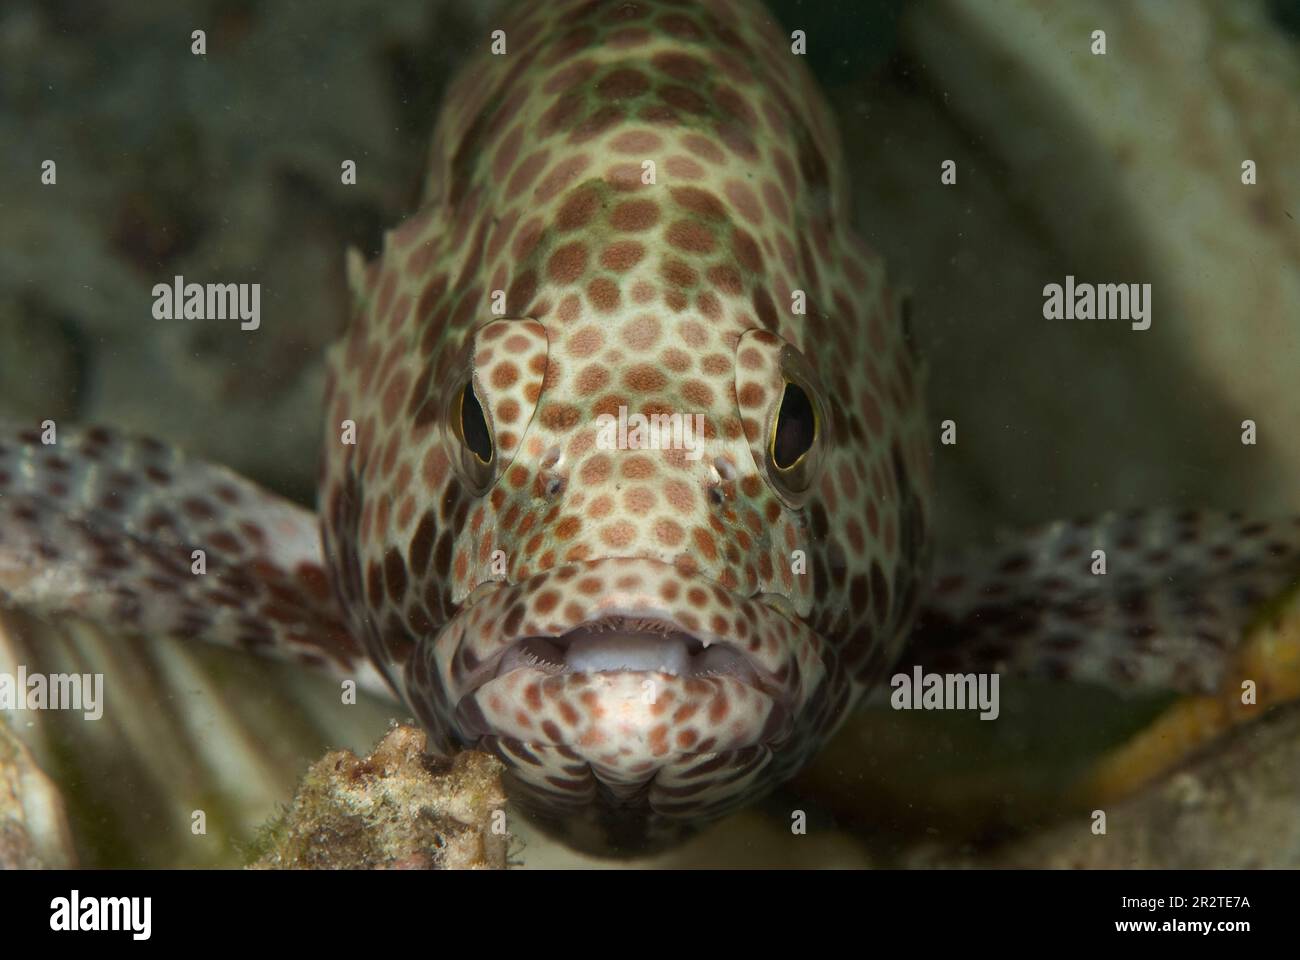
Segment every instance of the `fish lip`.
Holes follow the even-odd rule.
[[[822,638],[808,626],[772,605],[764,594],[746,596],[728,591],[712,580],[663,561],[649,558],[607,558],[552,568],[517,584],[502,584],[489,591],[476,588],[475,603],[460,608],[435,639],[434,659],[451,704],[457,705],[499,677],[503,658],[532,639],[554,640],[572,632],[615,619],[640,621],[690,636],[706,649],[716,644],[741,656],[753,672],[755,683],[736,677],[791,713],[804,704],[825,673]],[[549,584],[574,582],[592,574],[616,578],[638,573],[651,582],[648,589],[617,588],[592,595],[566,589],[566,611],[576,605],[581,617],[566,623],[532,621],[518,616],[510,627],[509,610],[546,590]],[[754,631],[748,644],[720,634],[703,616],[689,618],[678,601],[666,601],[652,587],[671,581],[677,585],[680,600],[693,588],[701,588],[715,596],[725,590],[736,625],[743,615]],[[658,675],[657,671],[601,671]],[[756,652],[753,639],[762,634],[765,640]],[[667,674],[682,680],[690,675]]]
[[[701,656],[711,650],[725,650],[740,657],[744,670],[713,671],[701,673],[677,673],[669,670],[630,667],[586,672],[607,673],[627,673],[683,679],[705,676],[729,676],[744,683],[780,703],[787,698],[770,671],[757,662],[742,646],[715,636],[707,640],[672,619],[639,615],[606,614],[577,624],[561,634],[531,635],[522,637],[498,653],[489,663],[495,665],[476,687],[466,691],[466,695],[474,693],[483,686],[516,670],[526,670],[547,675],[583,673],[566,663],[547,662],[508,666],[512,654],[521,653],[538,641],[546,642],[562,655],[566,655],[578,636],[601,632],[647,635],[658,633],[685,643],[689,657]]]
[[[461,698],[473,695],[492,682],[516,671],[526,671],[543,676],[583,673],[565,664],[547,663],[519,665],[503,670],[511,655],[522,651],[536,641],[548,641],[564,650],[572,643],[571,635],[596,630],[618,631],[626,625],[642,625],[644,630],[626,629],[630,633],[661,633],[686,636],[703,651],[720,648],[739,655],[752,675],[735,672],[700,674],[679,674],[661,670],[633,668],[593,671],[597,673],[642,675],[647,678],[665,677],[671,680],[685,680],[700,676],[729,676],[751,687],[783,707],[789,707],[789,697],[770,671],[756,661],[744,647],[702,631],[711,638],[705,639],[670,617],[656,617],[647,612],[633,612],[625,614],[604,614],[581,622],[561,633],[535,633],[520,637],[486,661],[474,683],[463,690]]]

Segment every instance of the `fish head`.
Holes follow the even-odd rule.
[[[855,509],[825,476],[869,471],[856,460],[853,429],[816,366],[794,343],[768,330],[632,308],[602,322],[565,323],[563,303],[541,318],[488,318],[431,364],[409,400],[412,424],[423,424],[397,447],[395,466],[368,482],[357,532],[372,544],[379,524],[388,528],[360,580],[373,647],[442,753],[465,747],[489,750],[506,763],[513,796],[542,821],[562,826],[572,842],[583,824],[600,849],[665,843],[762,795],[797,770],[833,730],[858,692],[848,650],[876,648],[871,598],[853,593],[871,572],[869,550],[862,571],[827,528],[834,511]]]
[[[527,319],[490,321],[475,334],[459,378],[449,381],[447,467],[473,499],[452,547],[453,616],[412,662],[406,689],[427,723],[461,744],[488,748],[501,755],[535,806],[569,815],[607,800],[683,820],[707,820],[755,796],[807,751],[815,698],[826,682],[825,642],[803,619],[811,605],[811,577],[797,553],[808,532],[800,510],[831,439],[820,385],[795,348],[764,332],[712,330],[697,321],[666,323],[655,311],[635,311],[623,323],[566,330]],[[696,340],[694,355],[680,348]]]

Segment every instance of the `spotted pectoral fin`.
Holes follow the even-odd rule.
[[[1152,510],[1058,524],[1001,545],[948,560],[936,571],[906,661],[937,673],[997,672],[1004,680],[1018,676],[1096,683],[1125,694],[1171,692],[1180,695],[1155,723],[1097,765],[1088,783],[1095,797],[1121,794],[1183,758],[1192,748],[1273,704],[1300,697],[1300,639],[1272,621],[1300,583],[1300,518],[1265,523],[1230,515]]]
[[[126,436],[104,428],[29,430],[0,426],[0,603],[43,616],[79,615],[111,630],[214,642],[278,658],[305,662],[357,680],[359,686],[378,690],[383,685],[347,631],[326,580],[315,514],[265,492],[226,469],[194,460],[157,441]]]
[[[1219,690],[1250,621],[1300,577],[1300,520],[1265,523],[1209,513],[1153,511],[1106,516],[1092,521],[1058,523],[1020,538],[940,562],[932,579],[913,640],[912,656],[933,670],[998,669],[1006,673],[1098,683],[1124,691],[1163,690],[1206,694]]]

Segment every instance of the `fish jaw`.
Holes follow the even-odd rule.
[[[820,713],[810,708],[828,682],[825,644],[816,633],[759,596],[743,597],[673,565],[643,558],[613,558],[553,568],[522,583],[481,590],[407,666],[406,694],[436,738],[492,750],[508,765],[519,792],[554,814],[557,794],[566,806],[582,807],[602,792],[618,805],[636,806],[655,817],[700,821],[718,816],[776,784],[830,730],[807,722]]]

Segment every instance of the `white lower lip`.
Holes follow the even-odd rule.
[[[691,673],[690,655],[684,643],[676,639],[646,635],[624,635],[616,633],[604,633],[576,639],[570,644],[565,653],[566,663],[574,672],[653,671],[675,675]]]
[[[511,649],[504,658],[496,675],[501,676],[513,670],[523,668],[538,669],[548,673],[597,673],[630,672],[658,673],[687,677],[718,675],[732,676],[750,685],[757,685],[757,676],[752,665],[743,654],[723,644],[714,644],[700,651],[697,644],[694,654],[683,637],[650,633],[601,630],[581,633],[562,646],[539,638]]]

